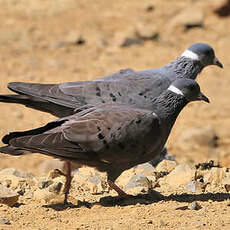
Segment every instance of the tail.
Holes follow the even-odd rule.
[[[27,153],[26,151],[16,147],[10,146],[2,146],[4,147],[0,147],[0,152],[3,153],[16,156],[22,155]]]
[[[28,96],[24,95],[19,95],[10,94],[6,95],[0,95],[0,102],[8,103],[12,103],[27,104],[30,99]]]
[[[21,104],[27,107],[38,110],[43,112],[47,112],[55,116],[59,117],[63,117],[68,116],[74,114],[74,108],[70,108],[53,103],[42,99],[31,96],[23,95],[11,94],[7,94],[9,95],[0,95],[0,102],[7,103],[12,103]]]

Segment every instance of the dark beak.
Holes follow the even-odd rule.
[[[202,93],[200,91],[200,93],[197,99],[200,100],[202,100],[208,103],[210,103],[209,99]]]
[[[219,66],[221,68],[223,68],[223,66],[221,62],[215,57],[213,61],[213,64]]]

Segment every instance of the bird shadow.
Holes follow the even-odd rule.
[[[160,201],[170,201],[185,202],[189,203],[195,201],[214,201],[219,202],[224,201],[230,199],[230,193],[212,193],[190,194],[185,193],[179,194],[173,194],[166,196],[163,195],[158,192],[152,190],[147,194],[141,194],[134,196],[129,197],[131,198],[119,198],[115,196],[109,196],[103,197],[97,202],[78,201],[78,204],[69,203],[65,204],[61,203],[57,204],[43,205],[43,207],[47,208],[51,208],[57,211],[62,211],[66,209],[72,209],[84,207],[90,208],[95,205],[100,205],[105,207],[122,206],[127,206],[140,204],[144,204],[146,205],[159,202]]]

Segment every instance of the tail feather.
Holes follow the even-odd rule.
[[[71,115],[74,113],[74,108],[71,108],[56,104],[39,98],[31,96],[23,95],[7,94],[9,95],[0,95],[0,102],[7,103],[15,103],[24,105],[27,107],[41,111],[50,113],[55,116],[59,117],[63,117]]]
[[[16,156],[22,155],[27,153],[27,151],[21,149],[16,147],[10,146],[2,146],[4,147],[0,147],[0,152],[3,153]]]
[[[14,103],[27,104],[25,103],[29,101],[30,100],[31,100],[29,96],[23,95],[19,95],[9,94],[7,95],[0,95],[0,102],[10,103]]]

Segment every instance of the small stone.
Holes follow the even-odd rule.
[[[141,39],[137,37],[136,36],[134,29],[132,28],[133,29],[129,29],[124,32],[120,32],[115,34],[114,41],[115,42],[113,42],[115,46],[123,47],[127,47],[133,45],[138,45],[143,44],[143,43],[142,39]]]
[[[150,220],[146,223],[149,224],[153,224],[153,222],[154,221]]]
[[[125,186],[125,190],[129,190],[134,188],[141,187],[141,190],[148,191],[151,187],[151,183],[148,179],[148,178],[141,174],[137,174],[133,176]]]
[[[187,210],[188,209],[188,205],[180,204],[181,205],[177,205],[175,208],[175,210]]]
[[[220,17],[225,17],[230,15],[230,1],[228,0],[216,0],[212,1],[212,6],[214,13],[215,13]]]
[[[51,170],[48,175],[47,179],[53,179],[64,175],[64,173],[63,173],[58,169],[53,169],[55,170]]]
[[[159,36],[159,34],[157,28],[152,24],[147,25],[139,24],[137,27],[136,31],[137,37],[138,37],[144,40],[154,40],[158,38]]]
[[[9,221],[8,219],[4,217],[0,217],[0,223],[2,224],[11,225],[10,219]]]
[[[182,28],[182,30],[186,30],[190,29],[194,27],[202,27],[204,22],[204,14],[201,8],[190,7],[186,9],[184,9],[174,18],[171,21],[170,27],[174,29],[172,30],[175,30],[175,28]]]
[[[33,178],[34,176],[33,174],[21,171],[17,169],[11,168],[6,168],[0,171],[0,175],[13,175],[17,177],[26,178]]]
[[[188,209],[193,210],[198,210],[202,208],[200,204],[197,202],[195,201],[193,202],[188,205]]]
[[[4,186],[0,184],[0,203],[8,205],[8,206],[12,206],[16,204],[18,200],[19,196],[20,195],[11,189]]]
[[[185,164],[179,164],[178,166],[165,177],[165,182],[169,184],[171,186],[175,187],[182,185],[188,184],[190,181],[194,179],[195,171],[196,170],[191,169],[189,165]]]
[[[186,185],[186,190],[189,192],[196,193],[200,193],[204,192],[205,188],[206,188],[206,184],[204,183],[198,182],[200,181],[193,181],[195,180],[191,181]]]
[[[44,201],[46,203],[50,202],[52,203],[58,201],[56,202],[61,201],[59,202],[63,201],[63,197],[60,196],[55,193],[49,191],[47,187],[46,189],[39,189],[34,192],[34,199],[40,201]]]
[[[205,183],[218,184],[222,184],[224,179],[226,175],[226,168],[220,168],[214,167],[213,169],[212,167],[210,171],[205,174],[203,178]]]
[[[196,227],[198,227],[205,226],[205,225],[202,221],[198,220],[196,223]]]
[[[136,167],[135,166],[135,171],[131,171],[132,175],[132,177],[135,173],[137,174],[141,174],[145,176],[150,180],[153,182],[157,181],[156,180],[156,169],[149,163],[143,163],[145,164],[141,164]]]
[[[65,41],[66,42],[70,44],[77,45],[81,45],[85,43],[86,42],[82,34],[81,34],[77,31],[72,31],[66,36]]]
[[[63,183],[61,182],[56,182],[54,183],[48,187],[49,192],[50,192],[54,193],[59,194],[63,186]]]
[[[53,185],[53,181],[51,180],[42,180],[44,181],[40,181],[38,184],[38,186],[41,190],[42,189],[49,187],[52,183]]]
[[[163,227],[167,226],[167,223],[161,219],[160,219],[158,223],[158,227]]]
[[[173,170],[174,170],[177,164],[175,161],[165,160],[162,161],[157,165],[156,170],[159,172],[165,172],[169,173]]]

